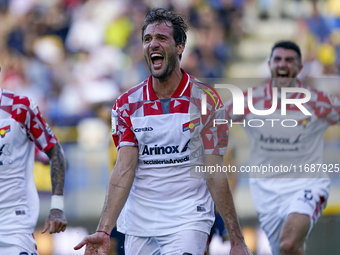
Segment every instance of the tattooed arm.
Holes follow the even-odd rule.
[[[52,195],[63,195],[64,183],[65,177],[66,161],[63,150],[61,146],[58,141],[51,149],[47,151],[46,152],[50,160],[51,173],[52,191]]]
[[[110,238],[109,235],[116,223],[118,217],[129,195],[135,175],[135,170],[138,159],[138,147],[125,146],[119,149],[117,162],[110,176],[108,184],[104,206],[100,220],[97,229],[96,233],[85,238],[73,249],[77,250],[86,245],[85,255],[96,254],[108,254]]]
[[[51,175],[52,189],[52,195],[63,196],[64,183],[65,177],[66,162],[63,150],[60,144],[57,142],[51,149],[46,152],[50,160]],[[51,233],[57,233],[66,229],[67,223],[66,218],[63,211],[59,209],[51,209],[48,217],[45,222],[44,229],[43,227],[42,233],[46,232],[47,230]]]
[[[245,243],[243,235],[240,228],[234,204],[233,199],[228,180],[227,175],[214,173],[207,178],[206,182],[212,197],[223,220],[228,230],[230,237],[231,248],[230,253],[232,255],[250,255],[252,254],[247,247]],[[205,159],[207,166],[214,166],[216,165],[223,166],[223,157],[219,155],[206,155]]]

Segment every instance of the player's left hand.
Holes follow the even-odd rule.
[[[45,233],[48,229],[48,231],[50,234],[55,233],[59,233],[60,231],[64,232],[66,228],[67,224],[67,221],[63,211],[62,211],[58,209],[52,209],[51,208],[50,213],[45,222],[43,229],[41,233]]]

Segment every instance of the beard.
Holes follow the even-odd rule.
[[[166,63],[163,63],[164,67],[162,71],[159,73],[154,72],[152,68],[152,64],[151,59],[149,63],[147,56],[144,53],[144,57],[148,65],[149,69],[150,72],[153,77],[158,79],[161,81],[163,81],[167,79],[171,74],[175,68],[176,68],[178,59],[177,50],[173,50],[175,51],[169,53]]]

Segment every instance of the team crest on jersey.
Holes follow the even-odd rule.
[[[190,130],[190,132],[193,132],[195,128],[195,127],[200,125],[200,118],[197,118],[197,119],[190,121],[184,124],[183,125],[183,132],[188,131],[186,130]]]
[[[299,121],[298,124],[303,126],[305,128],[307,124],[311,119],[311,117],[309,117],[305,119]]]
[[[0,128],[0,136],[3,138],[6,134],[6,133],[10,132],[10,125]]]

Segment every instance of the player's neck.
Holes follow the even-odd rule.
[[[297,78],[294,78],[289,84],[282,86],[279,85],[279,87],[276,83],[275,80],[272,80],[272,87],[276,87],[279,93],[281,93],[281,88],[293,87],[297,87],[299,86],[299,82],[298,82]]]
[[[174,70],[169,76],[162,80],[152,77],[152,86],[154,91],[156,95],[159,99],[169,98],[173,95],[180,83],[182,79],[183,75],[179,67],[174,69]]]

